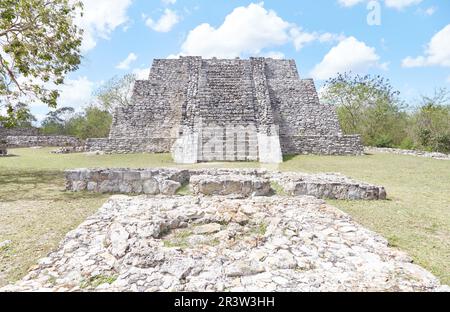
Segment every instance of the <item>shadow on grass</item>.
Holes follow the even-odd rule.
[[[0,172],[0,185],[17,184],[53,184],[62,181],[64,177],[64,173],[62,171],[34,170],[24,170],[11,170]]]
[[[299,155],[291,154],[293,155],[283,155],[283,161],[289,161],[293,159],[297,156]]]
[[[64,171],[54,170],[49,171],[39,170],[11,170],[0,173],[0,199],[4,202],[11,202],[19,200],[40,200],[63,201],[83,199],[93,199],[105,196],[104,194],[101,194],[89,192],[75,192],[65,191]]]

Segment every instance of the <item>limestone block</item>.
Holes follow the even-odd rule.
[[[164,180],[160,182],[159,187],[160,193],[164,195],[175,195],[178,189],[182,187],[181,183],[175,181],[169,180]]]
[[[190,183],[194,194],[215,195],[236,195],[246,197],[254,195],[255,196],[264,196],[269,194],[271,190],[269,180],[252,176],[234,175],[221,175],[220,176],[204,175],[191,176]]]
[[[151,195],[156,195],[160,193],[158,181],[152,178],[149,179],[144,181],[143,184],[143,193]]]

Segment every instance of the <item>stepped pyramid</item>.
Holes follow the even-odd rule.
[[[277,60],[268,58],[232,59],[203,59],[199,57],[182,57],[178,59],[154,59],[148,80],[139,80],[135,82],[131,106],[116,108],[109,139],[91,139],[87,141],[87,149],[121,153],[134,152],[172,152],[175,161],[179,163],[192,163],[210,161],[258,161],[266,163],[278,163],[282,161],[282,155],[296,154],[354,155],[363,153],[360,136],[346,136],[342,134],[334,108],[320,103],[314,83],[312,79],[300,79],[294,60]]]

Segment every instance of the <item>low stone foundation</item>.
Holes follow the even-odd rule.
[[[232,195],[240,197],[259,196],[266,196],[280,191],[289,196],[308,195],[320,198],[359,200],[386,200],[386,192],[384,187],[353,180],[339,174],[309,174],[293,172],[286,173],[255,169],[185,169],[163,168],[161,169],[81,169],[69,170],[65,171],[66,181],[66,189],[72,191],[87,191],[105,193],[127,193],[158,195],[158,194],[173,195],[184,185],[189,184],[190,189],[194,194],[213,195]],[[282,190],[277,190],[278,186]]]
[[[281,173],[274,175],[273,180],[280,184],[283,188],[284,192],[291,196],[308,195],[320,198],[324,198],[346,200],[386,200],[386,192],[384,187],[373,185],[363,182],[353,180],[343,175],[333,173],[315,174],[291,173]]]
[[[327,155],[362,155],[364,151],[364,148],[359,135],[348,135],[338,136],[322,135],[324,136],[316,135],[309,135],[307,136],[296,136],[282,137],[280,138],[282,153],[285,155],[306,154]]]
[[[450,154],[446,154],[437,152],[428,152],[424,151],[408,150],[393,148],[385,148],[369,147],[365,147],[365,153],[386,153],[402,155],[421,157],[437,159],[442,160],[450,160]]]
[[[176,139],[172,138],[117,138],[113,139],[105,138],[92,138],[85,141],[85,150],[88,152],[94,152],[101,151],[107,153],[120,153],[124,154],[131,153],[165,153],[169,152]]]
[[[240,195],[244,197],[255,196],[266,196],[270,195],[272,190],[270,184],[269,179],[250,175],[238,175],[234,174],[232,175],[221,175],[217,176],[207,175],[197,175],[191,176],[189,183],[194,194],[213,195]]]
[[[6,136],[7,145],[10,147],[24,147],[47,146],[52,146],[56,147],[65,146],[79,146],[83,145],[83,142],[77,138],[70,136]]]

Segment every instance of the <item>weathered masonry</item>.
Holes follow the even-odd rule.
[[[175,161],[181,163],[193,163],[207,161],[256,161],[272,163],[281,163],[283,154],[301,154],[354,155],[361,154],[363,150],[359,136],[346,136],[342,134],[334,108],[320,103],[313,79],[300,79],[294,60],[276,60],[268,58],[232,59],[203,59],[199,57],[182,57],[178,59],[155,59],[148,80],[135,81],[132,105],[118,108],[115,114],[109,138],[105,139],[91,139],[87,141],[87,149],[92,151],[99,150],[122,153],[135,152],[172,152]]]

